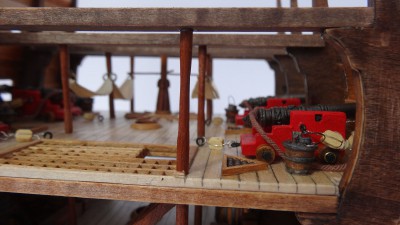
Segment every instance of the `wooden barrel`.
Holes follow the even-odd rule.
[[[317,148],[317,145],[312,144],[312,141],[310,137],[306,137],[298,136],[292,140],[285,141],[283,144],[286,150],[285,155],[285,163],[287,172],[294,174],[302,174],[304,175],[309,173],[313,162],[315,158],[315,154],[314,153]]]

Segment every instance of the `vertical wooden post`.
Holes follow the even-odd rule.
[[[328,1],[326,0],[312,0],[312,7],[328,7]]]
[[[77,223],[76,206],[76,198],[74,197],[68,197],[68,215],[69,225],[76,225]]]
[[[275,95],[278,96],[282,96],[287,94],[287,81],[285,73],[282,71],[278,62],[279,61],[273,60],[267,60],[268,63],[271,69],[275,72],[274,77],[275,75]]]
[[[199,46],[198,61],[199,59],[199,68],[198,89],[198,108],[197,129],[197,136],[200,137],[204,137],[205,135],[205,115],[204,111],[205,105],[205,85],[206,63],[206,59],[207,47],[202,45],[203,46]]]
[[[113,94],[112,92],[109,96],[109,105],[110,119],[114,119],[115,117],[114,100]],[[106,55],[107,73],[108,77],[111,79],[112,79],[112,75],[111,77],[112,72],[111,55],[111,53],[107,52]]]
[[[176,225],[188,225],[188,205],[176,205]]]
[[[177,171],[187,174],[189,165],[189,159],[188,155],[189,145],[189,109],[190,75],[191,69],[192,51],[193,31],[190,29],[182,29],[180,36],[180,95],[179,118],[179,126],[177,142]]]
[[[134,87],[134,57],[132,54],[130,57],[130,74],[129,74],[132,80],[132,84]],[[130,110],[132,114],[134,111],[134,99],[135,95],[133,93],[133,96],[130,102]]]
[[[205,135],[205,82],[207,58],[207,47],[202,45],[200,46],[199,47],[198,57],[199,63],[199,67],[198,90],[198,108],[197,129],[197,137],[204,137]],[[195,225],[201,225],[202,223],[202,206],[195,206]]]
[[[213,110],[213,100],[211,99],[207,99],[206,102],[207,103],[206,106],[207,120],[212,120]],[[206,75],[212,78],[212,69],[213,71],[212,62],[212,57],[209,55],[207,55],[206,66],[207,71]]]
[[[69,69],[70,69],[68,46],[66,45],[60,45],[60,64],[62,87],[63,96],[64,112],[64,125],[65,133],[73,133],[72,117],[70,101],[69,88]]]
[[[44,7],[44,0],[34,0],[32,3],[32,7]]]
[[[177,171],[187,174],[189,169],[189,107],[190,79],[191,65],[192,53],[193,33],[193,29],[182,29],[180,35],[180,95],[179,118],[178,134],[177,143]],[[176,225],[188,225],[188,205],[176,205]]]
[[[195,206],[195,210],[194,225],[202,225],[202,206]]]
[[[169,114],[170,114],[170,106],[168,89],[169,87],[169,82],[167,78],[167,56],[162,54],[161,59],[161,78],[158,82],[159,91],[158,96],[156,109],[156,113]]]

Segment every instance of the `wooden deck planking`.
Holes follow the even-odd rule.
[[[200,148],[199,148],[196,156],[190,168],[189,173],[186,177],[185,186],[190,187],[202,187],[203,185],[203,178],[206,168],[209,156],[210,156],[210,152],[211,150],[207,147],[202,147]]]
[[[297,185],[297,193],[306,194],[315,194],[317,193],[316,186],[315,182],[313,180],[310,176],[298,175],[293,175],[293,179],[294,179]]]
[[[325,175],[329,178],[334,185],[335,187],[335,191],[336,195],[340,196],[339,195],[339,188],[338,188],[343,175],[343,172],[336,172],[324,171]]]
[[[287,173],[285,169],[285,165],[282,163],[275,163],[271,165],[271,167],[278,182],[278,190],[279,192],[288,193],[297,193],[297,184],[291,174]]]
[[[337,185],[334,184],[326,175],[323,171],[312,171],[314,172],[310,174],[311,179],[312,178],[316,185],[316,194],[321,195],[333,195],[337,194],[336,191]]]
[[[221,187],[221,168],[222,164],[223,154],[222,150],[210,150],[209,158],[208,159],[206,169],[204,173],[203,180],[203,187],[205,188],[220,189]]]
[[[257,173],[258,172],[248,172],[239,175],[239,186],[240,190],[258,191],[260,187],[259,180]],[[234,135],[233,141],[240,142],[240,135]],[[237,147],[236,150],[237,150],[237,154],[238,156],[242,156],[241,152],[241,147]]]
[[[269,165],[267,170],[257,171],[257,175],[260,183],[259,185],[260,191],[274,192],[278,192],[279,190],[279,185],[278,181],[277,181],[271,166]]]
[[[240,182],[239,175],[232,175],[230,176],[222,176],[221,179],[221,185],[223,189],[238,190],[240,189]],[[224,150],[224,154],[236,156],[240,153],[238,153],[238,148],[230,148],[226,146],[225,146]],[[237,139],[238,138],[234,135],[226,135],[225,138],[225,142],[230,141],[228,140],[236,141]]]
[[[0,175],[22,177],[78,181],[90,181],[120,184],[129,184],[159,186],[215,189],[270,192],[327,195],[339,195],[337,186],[342,173],[315,172],[310,176],[295,176],[288,174],[285,170],[283,161],[271,165],[268,170],[248,173],[231,176],[221,176],[221,166],[223,154],[241,155],[240,148],[230,148],[226,146],[223,151],[211,151],[206,144],[199,149],[191,167],[189,174],[186,178],[160,175],[143,175],[112,172],[69,170],[62,170],[54,168],[41,168],[20,166],[17,171],[12,165],[4,165],[0,171]],[[73,122],[81,124],[74,134],[64,134],[62,123],[55,123],[50,125],[50,130],[54,132],[55,138],[77,139],[75,138],[97,141],[103,140],[107,141],[128,142],[167,143],[176,142],[176,135],[177,123],[160,119],[161,129],[144,132],[130,128],[131,121],[119,118],[110,121],[106,120],[101,123],[96,121],[90,122],[78,118]],[[206,127],[206,136],[224,136],[224,126],[211,125]],[[191,120],[190,125],[190,136],[193,143],[196,138],[196,120]],[[239,135],[227,135],[225,141],[239,140]]]

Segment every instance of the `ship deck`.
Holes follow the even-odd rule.
[[[63,122],[49,123],[45,124],[54,135],[54,140],[41,140],[28,143],[18,143],[14,140],[3,141],[0,153],[0,191],[9,192],[90,198],[179,204],[218,206],[225,207],[250,208],[305,212],[335,213],[337,209],[339,193],[338,187],[342,174],[338,172],[330,172],[316,171],[307,176],[293,175],[286,173],[283,162],[274,163],[265,170],[229,176],[221,176],[223,154],[241,156],[241,148],[230,148],[225,146],[223,150],[210,150],[207,145],[197,148],[195,144],[197,125],[196,120],[191,120],[190,125],[191,162],[189,174],[184,176],[175,172],[175,161],[173,157],[176,145],[178,125],[178,120],[159,119],[162,128],[155,130],[134,130],[130,126],[134,121],[125,119],[122,114],[118,114],[117,119],[111,120],[106,118],[103,122],[87,121],[82,118],[74,118],[74,134],[65,134]],[[206,137],[225,137],[225,140],[239,140],[239,135],[225,135],[225,125],[217,126],[212,124],[206,127]],[[44,123],[33,122],[20,125],[27,128],[42,125]]]

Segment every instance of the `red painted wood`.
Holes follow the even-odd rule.
[[[188,205],[176,205],[176,225],[188,225]]]

